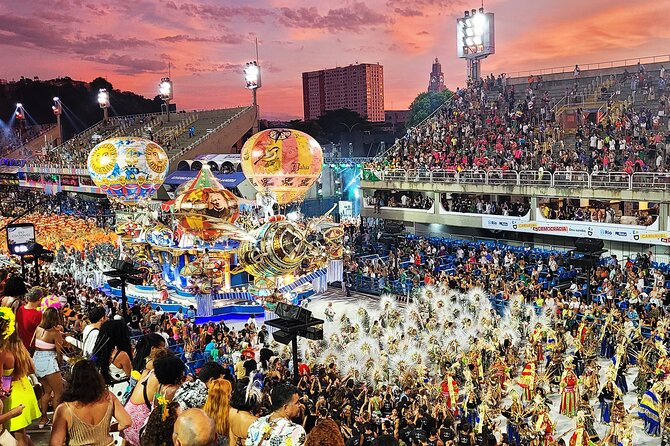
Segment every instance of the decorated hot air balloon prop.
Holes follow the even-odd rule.
[[[323,155],[321,147],[315,139],[303,132],[290,129],[269,129],[257,133],[247,140],[242,149],[241,156],[242,169],[246,177],[259,192],[272,192],[279,204],[285,204],[301,200],[320,175],[323,162]]]
[[[169,168],[169,159],[163,148],[154,142],[143,138],[131,137],[118,137],[105,140],[94,147],[89,154],[87,163],[90,176],[95,184],[112,199],[127,205],[135,205],[142,201],[150,198],[163,183]]]
[[[239,205],[237,197],[227,189],[223,187],[213,174],[209,166],[205,165],[194,179],[190,180],[174,200],[163,205],[163,210],[171,210],[178,216],[178,223],[183,231],[196,237],[205,242],[213,242],[226,234],[226,228],[237,228],[232,225],[239,216]]]

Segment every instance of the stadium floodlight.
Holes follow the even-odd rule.
[[[166,119],[169,123],[170,117],[170,102],[173,98],[173,83],[169,77],[165,77],[161,79],[158,88],[160,97],[164,102],[166,113]]]
[[[479,10],[466,11],[463,17],[457,19],[457,47],[458,57],[469,59],[482,59],[490,55],[495,53],[494,38],[494,13],[486,13],[481,9]]]
[[[106,108],[110,106],[110,98],[109,93],[106,89],[102,88],[101,88],[98,93],[98,102],[101,108]]]
[[[167,101],[171,100],[173,97],[173,84],[170,78],[166,77],[167,78],[162,78],[159,84],[159,93],[162,100]]]
[[[17,103],[16,106],[16,108],[22,108],[23,106],[23,104],[21,103]]]
[[[52,110],[57,120],[57,130],[58,128],[57,144],[62,144],[62,134],[63,136],[62,129],[61,120],[62,108],[62,104],[58,96],[53,97],[54,105],[52,105]]]
[[[56,102],[60,101],[60,100],[58,96],[54,96],[56,97],[53,97],[53,101]]]
[[[244,70],[245,88],[249,89],[254,90],[261,87],[261,77],[260,68],[256,60],[245,64]]]
[[[109,92],[104,88],[99,89],[97,100],[101,109],[103,109],[104,121],[107,121],[108,117],[108,109],[110,106],[110,97]]]

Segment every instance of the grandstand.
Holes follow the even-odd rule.
[[[361,184],[362,215],[413,223],[415,233],[448,233],[482,237],[497,234],[530,243],[571,244],[570,238],[593,237],[607,240],[607,248],[615,252],[630,252],[649,248],[666,257],[670,231],[670,124],[669,77],[670,55],[646,60],[586,66],[575,72],[573,66],[487,78],[456,91],[454,97],[418,126],[412,129],[384,154],[366,166]],[[617,219],[549,220],[542,212],[540,204],[550,201],[567,207],[571,199],[578,199],[582,208],[597,208],[599,202],[615,203],[620,212]],[[446,196],[498,204],[516,201],[529,203],[530,211],[524,216],[496,215],[456,212],[445,207],[442,199]],[[433,206],[421,207],[376,202],[377,197],[387,197],[389,192],[422,198]],[[640,216],[653,207],[658,216],[651,225]]]
[[[173,113],[170,121],[166,122],[164,115],[159,113],[111,117],[106,121],[101,121],[54,148],[37,142],[31,150],[15,151],[14,155],[26,158],[26,164],[33,167],[52,168],[85,168],[88,154],[93,146],[104,139],[119,136],[145,137],[156,141],[164,147],[173,162],[203,151],[217,152],[231,151],[234,146],[241,146],[242,137],[251,129],[255,115],[251,106],[227,109]]]

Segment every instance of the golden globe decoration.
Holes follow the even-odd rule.
[[[115,137],[101,142],[94,147],[89,154],[87,164],[90,176],[94,183],[98,187],[112,199],[127,205],[133,205],[143,200],[149,199],[163,183],[169,168],[169,159],[163,148],[154,142],[147,139],[134,137]]]
[[[299,265],[307,253],[307,247],[304,234],[296,224],[287,220],[267,222],[251,232],[257,242],[242,241],[238,249],[238,261],[245,271],[257,278],[274,278],[294,271]]]
[[[274,193],[279,204],[285,204],[301,200],[312,185],[320,175],[323,163],[323,155],[321,147],[317,141],[309,135],[303,132],[291,129],[268,129],[257,133],[247,140],[242,149],[241,156],[242,169],[246,177],[259,192],[270,191]]]

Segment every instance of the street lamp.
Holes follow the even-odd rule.
[[[57,119],[58,137],[55,145],[62,144],[62,129],[61,124],[62,104],[58,96],[53,98],[54,104],[52,106],[52,110]]]
[[[162,78],[159,84],[159,93],[160,97],[164,102],[165,107],[167,116],[167,123],[170,119],[170,113],[169,106],[170,102],[173,98],[173,83],[169,77],[164,77],[166,78]]]
[[[100,88],[97,99],[100,107],[103,109],[104,117],[104,121],[108,121],[108,109],[110,106],[110,99],[109,92],[104,88]]]
[[[259,115],[257,101],[257,89],[262,87],[260,67],[256,60],[245,64],[244,70],[245,88],[252,90],[252,102],[256,112],[256,116],[254,120],[253,133],[257,133],[259,129],[258,119]]]

